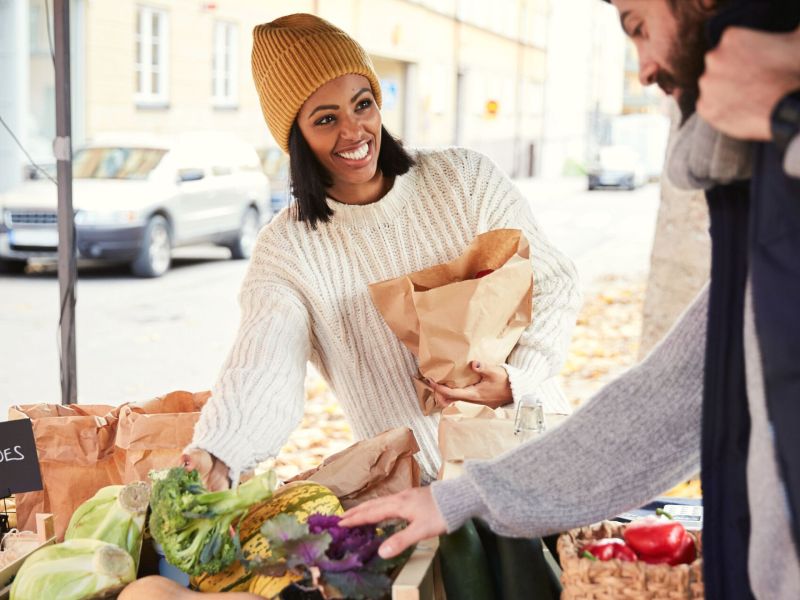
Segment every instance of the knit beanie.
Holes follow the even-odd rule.
[[[278,18],[274,21],[256,26],[253,33],[252,71],[262,110],[269,129],[279,146],[288,153],[288,140],[291,127],[304,102],[324,84],[342,75],[353,74],[363,75],[369,80],[377,105],[381,107],[381,91],[378,77],[367,53],[357,42],[336,26],[314,15],[299,13]]]

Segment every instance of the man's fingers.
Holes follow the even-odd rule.
[[[402,518],[399,508],[393,497],[389,498],[385,497],[378,500],[371,500],[349,510],[345,512],[340,522],[342,526],[352,527],[367,524],[374,524],[390,518]]]
[[[385,559],[393,558],[410,546],[420,541],[429,537],[422,528],[412,524],[408,527],[395,534],[385,541],[379,548],[378,552],[381,557]]]

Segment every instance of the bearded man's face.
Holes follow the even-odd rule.
[[[709,15],[708,11],[701,8],[692,0],[611,0],[619,11],[623,29],[635,44],[639,58],[639,77],[643,85],[657,84],[664,92],[674,97],[678,103],[684,122],[694,111],[699,94],[698,81],[704,70],[704,57],[707,47],[705,32],[705,22]]]

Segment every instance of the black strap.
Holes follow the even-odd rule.
[[[746,466],[750,432],[750,420],[745,381],[743,327],[745,291],[748,268],[748,250],[747,245],[749,192],[747,182],[717,187],[707,192],[711,220],[712,262],[708,321],[703,412],[701,469],[703,482],[704,526],[703,544],[705,591],[707,600],[748,600],[753,598],[748,579],[748,551],[750,527],[746,474]]]

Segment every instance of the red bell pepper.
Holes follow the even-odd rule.
[[[683,564],[691,564],[696,558],[697,554],[695,542],[692,536],[687,532],[685,532],[681,545],[677,552],[668,559],[668,564],[672,565]]]
[[[680,522],[661,517],[649,516],[631,522],[625,528],[623,536],[626,542],[638,555],[657,556],[664,556],[673,554],[680,548],[685,531],[684,527]]]
[[[626,544],[623,539],[615,538],[604,538],[585,545],[582,549],[581,556],[590,557],[598,560],[605,561],[616,559],[633,562],[637,560],[636,554]],[[587,552],[589,556],[584,556]]]
[[[626,542],[636,553],[641,560],[650,564],[659,564],[663,563],[674,565],[692,562],[696,557],[696,547],[693,539],[680,522],[660,517],[647,517],[633,521],[626,527],[623,535]]]

